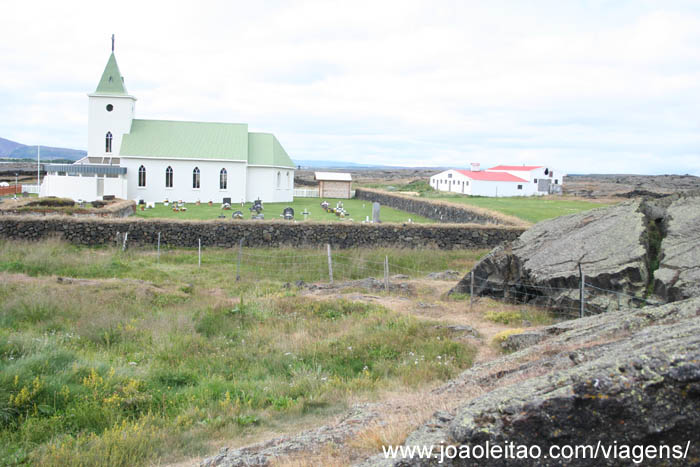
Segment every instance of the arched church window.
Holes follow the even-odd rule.
[[[220,172],[220,189],[224,190],[227,189],[227,172],[225,168],[222,168]]]
[[[278,170],[277,175],[277,181],[276,185],[278,189],[279,188],[281,187],[281,174]]]
[[[113,137],[111,132],[107,132],[105,139],[105,145],[106,143],[105,149],[106,153],[111,153],[112,151],[112,139]]]
[[[198,167],[195,167],[193,171],[193,185],[192,185],[194,189],[199,189],[200,187],[200,171]]]
[[[146,185],[146,169],[142,164],[139,168],[138,173],[138,186],[141,187],[145,187]]]
[[[286,172],[287,182],[287,188],[291,188],[290,179],[290,173],[288,172]]]
[[[166,173],[165,184],[166,188],[172,188],[173,186],[173,170],[171,166],[166,167]]]

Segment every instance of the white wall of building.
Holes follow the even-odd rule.
[[[131,96],[107,96],[89,95],[88,116],[88,156],[118,156],[123,134],[129,133],[134,115],[136,99]],[[105,152],[106,146],[105,141],[107,132],[112,132],[112,153]],[[113,106],[112,112],[107,111],[108,104]]]
[[[182,159],[161,159],[126,157],[122,156],[120,165],[127,168],[128,191],[128,199],[156,202],[162,202],[166,199],[172,201],[197,202],[195,201],[221,203],[225,197],[231,198],[232,203],[238,203],[245,199],[246,189],[246,161],[230,161]],[[146,169],[146,187],[138,187],[138,178],[139,168],[143,165]],[[173,170],[173,188],[166,188],[166,169],[170,166]],[[220,182],[219,178],[221,169],[227,169],[227,189],[220,189]],[[193,172],[196,166],[200,172],[200,189],[193,188]]]
[[[434,175],[430,178],[430,186],[437,190],[450,192],[468,195],[472,195],[472,186],[471,179],[460,173],[455,170],[450,169]]]
[[[529,196],[533,192],[528,192],[527,188],[530,185],[526,182],[516,182],[490,181],[474,180],[472,183],[472,195],[476,196],[499,197]]]
[[[112,195],[118,198],[127,199],[127,179],[123,176],[113,177],[115,178],[92,175],[66,175],[48,174],[43,178],[40,190],[40,196],[52,196],[68,198],[75,200],[81,199],[87,201],[102,199],[102,195]],[[101,196],[98,189],[98,179],[102,179],[103,187],[104,187]]]
[[[490,172],[503,172],[528,180],[528,194],[533,195],[544,195],[548,194],[548,191],[538,192],[538,181],[544,179],[548,179],[552,185],[563,185],[563,181],[564,173],[547,167],[539,167],[528,171],[524,170],[499,170],[495,171],[489,169]]]
[[[247,172],[248,176],[247,187],[247,201],[252,201],[259,198],[264,202],[293,202],[294,174],[294,170],[290,168],[286,168],[255,166],[249,166]]]

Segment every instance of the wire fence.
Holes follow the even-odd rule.
[[[374,278],[388,291],[396,281],[429,277],[460,281],[460,290],[468,290],[465,296],[472,305],[482,295],[507,304],[523,304],[556,312],[562,314],[579,316],[662,304],[641,294],[635,295],[624,292],[622,284],[617,291],[593,283],[580,268],[576,279],[574,270],[566,286],[557,286],[479,276],[472,272],[445,271],[445,264],[440,262],[425,263],[406,254],[396,258],[389,256],[365,255],[352,250],[334,251],[330,244],[316,250],[272,249],[265,251],[258,248],[247,248],[242,238],[227,254],[222,254],[221,249],[217,249],[217,255],[208,255],[205,267],[222,262],[235,271],[235,279],[274,280],[289,282],[314,282],[331,284],[335,282]],[[117,233],[116,244],[124,251],[128,248],[128,233]],[[202,241],[197,239],[197,266],[202,269],[203,248]],[[156,260],[160,262],[161,254],[170,251],[161,247],[159,233],[156,248]],[[468,281],[466,288],[463,281]]]

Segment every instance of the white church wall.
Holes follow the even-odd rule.
[[[269,167],[249,166],[247,170],[248,175],[247,190],[247,201],[252,201],[259,198],[264,202],[293,202],[294,174],[294,170],[290,168],[279,168]],[[278,173],[279,175],[279,184],[278,181]]]
[[[121,157],[121,166],[127,167],[128,199],[161,202],[167,199],[171,201],[197,202],[195,201],[221,203],[225,197],[230,197],[233,203],[238,203],[245,198],[246,188],[246,162],[179,159],[158,159]],[[141,164],[146,168],[146,187],[138,187],[138,174]],[[219,177],[222,167],[227,170],[227,189],[220,189]],[[166,188],[166,169],[170,166],[173,170],[173,188]],[[200,189],[193,188],[193,172],[196,166],[200,170]]]
[[[40,196],[52,196],[69,198],[75,200],[81,200],[90,201],[101,199],[102,195],[98,195],[97,182],[97,176],[86,176],[52,175],[50,174],[45,176],[42,182],[40,192]],[[119,198],[125,198],[124,180],[120,178],[105,178],[103,195],[112,195]]]
[[[135,99],[129,96],[102,96],[90,95],[88,113],[88,156],[118,156],[123,134],[130,132],[132,120],[134,116]],[[112,153],[106,153],[106,132],[112,132]],[[112,111],[107,111],[107,105],[113,105]]]

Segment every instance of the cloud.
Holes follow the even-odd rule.
[[[566,172],[700,173],[700,10],[695,2],[603,1],[390,2],[224,2],[204,1],[174,7],[171,3],[126,1],[119,4],[69,1],[44,3],[10,2],[0,34],[0,55],[4,61],[0,81],[0,136],[25,142],[85,148],[87,92],[93,91],[108,57],[110,33],[117,32],[117,57],[129,91],[138,97],[138,117],[247,122],[252,129],[274,132],[294,159],[330,159],[382,164],[467,166],[472,160],[487,163],[541,163],[559,167]]]

